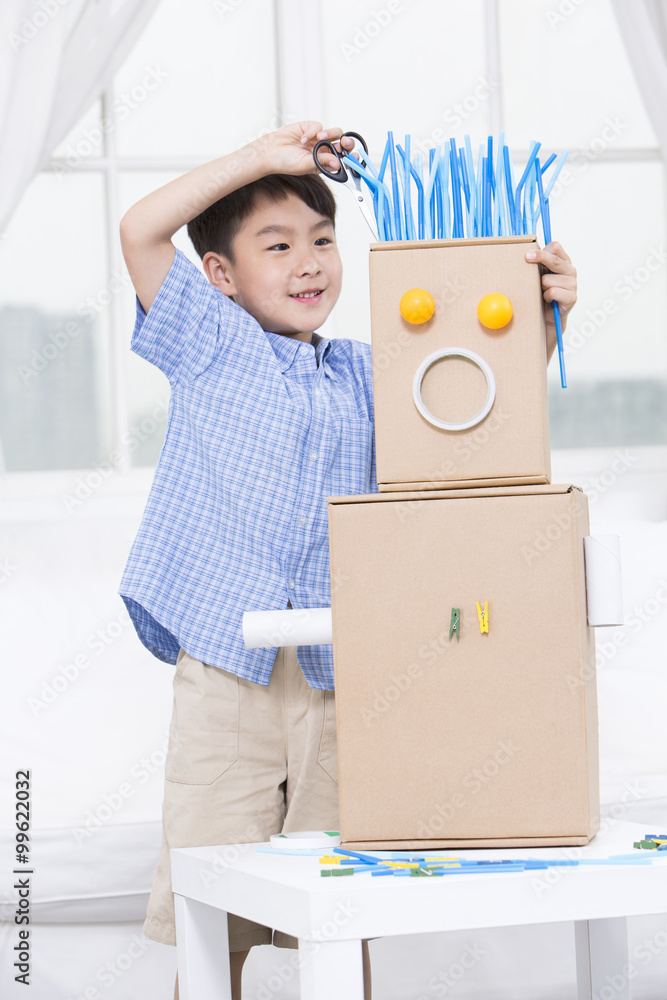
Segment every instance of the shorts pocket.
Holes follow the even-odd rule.
[[[226,733],[197,730],[177,730],[172,732],[165,767],[165,776],[167,780],[185,784],[210,784],[222,775],[238,759],[238,735],[235,731]]]
[[[201,661],[184,652],[179,658],[174,683],[174,705],[169,737],[169,746],[165,767],[166,780],[188,784],[210,784],[223,774],[238,758],[239,702],[239,679],[237,675]]]
[[[331,690],[323,690],[323,722],[318,754],[318,763],[334,781],[338,783],[338,762],[335,709],[335,692]]]

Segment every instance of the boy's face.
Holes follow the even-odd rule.
[[[311,209],[295,195],[290,194],[283,200],[276,202],[262,200],[246,219],[234,240],[234,261],[215,253],[206,254],[203,262],[209,280],[225,294],[234,296],[236,302],[248,311],[265,330],[310,342],[312,332],[324,323],[339,296],[342,278],[342,265],[337,246],[332,222]]]

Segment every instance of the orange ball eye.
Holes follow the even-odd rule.
[[[499,329],[507,325],[513,317],[513,309],[511,301],[504,295],[500,293],[491,293],[486,295],[479,301],[477,309],[477,314],[480,321],[484,326],[490,329]]]
[[[402,317],[408,322],[412,324],[422,324],[426,322],[433,316],[435,309],[435,303],[434,299],[428,291],[420,288],[414,288],[405,292],[400,300],[399,307]]]

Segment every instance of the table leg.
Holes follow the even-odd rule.
[[[363,979],[362,947],[360,940],[315,942],[299,939],[299,951],[301,1000],[364,1000]]]
[[[613,995],[613,1000],[630,1000],[629,966],[628,957],[627,924],[626,918],[622,917],[575,922],[575,934],[578,1000],[590,1000]]]
[[[174,893],[177,943],[177,959],[180,1000],[231,1000],[231,988],[227,912]]]

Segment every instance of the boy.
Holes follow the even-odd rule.
[[[323,137],[353,147],[341,130],[308,121],[285,127],[164,186],[135,205],[121,220],[121,244],[138,299],[132,348],[167,374],[172,388],[168,429],[148,503],[120,588],[141,640],[156,656],[176,666],[163,815],[163,842],[143,933],[156,941],[176,943],[168,850],[174,847],[263,841],[276,831],[338,828],[332,647],[245,650],[242,640],[242,613],[253,609],[322,607],[330,604],[326,496],[376,492],[371,354],[369,344],[316,335],[341,292],[341,263],[335,241],[335,201],[311,159],[315,143]],[[242,964],[253,944],[298,945],[293,938],[230,914],[229,927],[233,997],[240,1000]],[[564,315],[575,302],[575,271],[561,248],[554,244],[533,257],[555,273],[543,277],[546,301],[557,297]],[[173,246],[170,238],[186,222],[207,279]],[[363,945],[365,993],[371,997],[367,942]],[[556,342],[553,325],[548,330],[550,355]],[[324,154],[322,164],[336,170],[334,158]]]

